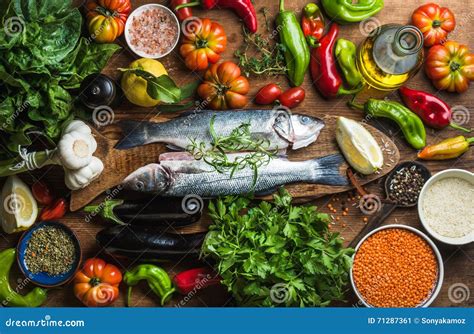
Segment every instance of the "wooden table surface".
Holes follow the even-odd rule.
[[[445,267],[445,275],[442,289],[432,306],[473,306],[474,284],[474,244],[460,247],[448,246],[435,242],[441,251]],[[347,98],[326,101],[312,88],[309,73],[303,85],[307,93],[305,101],[293,111],[315,116],[327,114],[363,119],[361,114],[346,107]],[[111,257],[102,253],[95,241],[95,236],[98,231],[110,224],[99,219],[87,223],[81,213],[69,213],[60,221],[73,229],[79,237],[83,250],[83,259],[97,255],[114,262]],[[445,100],[452,106],[459,106],[460,114],[466,118],[464,126],[474,128],[474,87],[464,94],[452,94],[436,91],[421,70],[409,83],[410,87],[424,90],[435,94]],[[455,31],[450,34],[450,38],[459,42],[470,45],[474,50],[474,36],[471,32],[474,19],[470,9],[474,8],[474,0],[443,1],[436,1],[450,8],[456,16],[457,24]],[[235,60],[232,53],[242,44],[241,23],[232,12],[224,10],[204,11],[194,10],[195,16],[208,17],[223,24],[228,37],[228,46],[222,57],[226,60]],[[212,287],[197,293],[191,298],[184,299],[177,295],[167,306],[232,306],[232,300],[223,287]],[[386,0],[384,10],[375,17],[381,24],[392,23],[407,24],[414,9],[423,2],[410,0],[403,1],[393,0]],[[333,230],[339,231],[347,243],[362,229],[364,215],[352,205],[349,214],[343,217],[332,226]],[[188,71],[177,53],[173,53],[161,60],[172,78],[180,85],[200,78],[199,74]],[[397,145],[401,154],[401,161],[416,159],[416,152],[407,145],[397,128],[387,122],[371,120],[371,124],[387,133]],[[74,297],[71,284],[49,291],[46,306],[81,306],[80,302]],[[458,159],[438,162],[427,162],[426,166],[434,173],[449,168],[459,168],[474,171],[474,149]],[[21,177],[30,184],[36,179],[48,180],[59,192],[67,192],[62,180],[62,171],[54,167],[43,169],[32,174],[25,174]],[[136,58],[127,48],[122,36],[118,41],[124,48],[112,58],[104,73],[118,80],[120,75],[116,69],[125,66]],[[157,111],[151,108],[138,108],[125,101],[122,106],[114,110],[115,121],[123,119],[139,119],[152,117]],[[383,224],[404,224],[423,230],[417,215],[417,208],[405,209],[398,208]],[[159,306],[159,301],[145,284],[140,284],[134,291],[132,306]],[[460,303],[455,303],[448,295],[449,288],[458,282],[470,288],[471,298]],[[360,43],[364,38],[364,29],[357,24],[342,27],[340,36]],[[250,78],[251,90],[250,96],[254,96],[257,90],[266,83],[275,82],[287,87],[286,77]],[[332,201],[336,208],[340,208],[340,202],[347,199],[347,193],[336,196],[326,196],[313,202],[324,211],[328,213],[327,204]],[[429,144],[460,134],[454,130],[448,129],[440,131],[427,130]],[[200,264],[184,261],[164,265],[171,275]],[[277,12],[278,0],[255,0],[257,12],[266,6],[273,15]],[[2,234],[0,238],[0,249],[15,246],[20,236]],[[308,2],[305,0],[286,0],[286,8],[299,11]],[[381,180],[366,187],[368,191],[381,196]],[[354,301],[352,292],[348,290],[347,297],[349,301],[342,306],[358,306]],[[133,9],[143,4],[161,1],[132,0]],[[122,286],[120,299],[113,305],[124,306],[125,287]],[[134,263],[115,262],[124,270]],[[263,17],[259,14],[260,32],[264,32]],[[22,276],[17,272],[13,271],[12,283]],[[390,93],[389,98],[399,100],[397,93]],[[75,3],[81,7],[85,1],[80,0]],[[246,108],[251,108],[256,105],[250,104]],[[197,228],[206,228],[203,224]]]

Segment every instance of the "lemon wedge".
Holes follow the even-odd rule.
[[[367,129],[358,122],[344,117],[339,117],[337,121],[336,130],[336,139],[341,150],[349,164],[357,171],[365,175],[371,174],[383,167],[383,154],[381,149],[375,139]]]
[[[37,203],[32,194],[29,187],[20,179],[16,176],[10,176],[7,179],[3,187],[1,196],[3,201],[0,204],[1,226],[6,233],[12,233],[21,231],[29,228],[36,220],[38,213]]]

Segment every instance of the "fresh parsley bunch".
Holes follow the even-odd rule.
[[[343,247],[342,240],[337,233],[331,233],[328,228],[330,218],[327,214],[318,212],[316,206],[295,206],[291,204],[292,199],[288,192],[282,188],[274,197],[274,202],[261,201],[258,205],[253,206],[249,198],[229,196],[210,203],[209,212],[214,223],[211,227],[202,248],[202,254],[217,259],[217,270],[223,279],[223,283],[234,296],[238,304],[246,306],[327,306],[332,300],[342,300],[349,277],[348,273],[352,264],[353,249]]]

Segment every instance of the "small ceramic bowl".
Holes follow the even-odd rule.
[[[393,228],[398,229],[403,229],[407,230],[416,234],[426,241],[433,251],[435,255],[437,261],[438,267],[438,277],[429,297],[425,301],[416,307],[427,307],[435,300],[441,289],[444,277],[444,267],[442,258],[440,253],[437,247],[429,237],[417,229],[409,226],[398,224],[392,224],[377,228],[366,235],[357,245],[354,253],[353,258],[354,260],[358,251],[361,246],[369,237],[378,232],[385,229],[389,229]],[[352,269],[351,267],[350,275],[350,279],[352,287],[360,301],[367,307],[374,307],[366,302],[361,294],[358,290],[355,283],[353,275]]]
[[[17,246],[17,259],[21,272],[35,284],[39,286],[48,288],[60,286],[66,283],[73,278],[78,269],[81,262],[81,257],[82,257],[80,244],[74,232],[68,227],[58,222],[50,221],[37,223],[31,228],[23,233],[22,237],[21,237]],[[33,274],[28,268],[25,261],[26,248],[33,232],[47,226],[52,226],[56,228],[61,229],[67,233],[71,238],[75,246],[75,260],[70,270],[63,274],[53,276],[43,272],[35,273]]]
[[[442,179],[451,177],[464,179],[474,185],[474,173],[465,170],[459,169],[449,169],[438,173],[431,177],[424,185],[420,193],[418,201],[418,213],[423,226],[429,234],[438,240],[444,243],[452,245],[462,245],[467,244],[474,241],[474,230],[469,234],[459,238],[454,238],[448,237],[441,235],[431,228],[429,224],[426,221],[422,203],[423,203],[425,195],[433,183]]]
[[[180,33],[181,27],[177,17],[168,7],[158,4],[147,4],[139,7],[134,10],[129,16],[126,22],[124,33],[125,39],[129,48],[138,56],[144,58],[159,59],[164,57],[174,50],[178,43],[180,37]],[[153,8],[159,8],[165,11],[172,17],[172,21],[175,22],[177,28],[177,32],[175,40],[172,47],[166,52],[162,54],[148,54],[144,52],[137,50],[131,43],[130,30],[133,19],[135,17],[142,14],[143,10],[152,9]]]

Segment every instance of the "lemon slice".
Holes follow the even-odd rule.
[[[1,225],[3,229],[6,233],[12,233],[21,231],[29,228],[36,220],[38,213],[38,209],[37,204],[28,186],[16,176],[11,176],[7,178],[2,190],[2,203],[0,203]]]
[[[383,167],[383,154],[380,147],[375,139],[367,129],[358,122],[344,117],[339,117],[337,121],[336,132],[336,139],[341,150],[349,164],[357,171],[365,175],[371,174]]]

